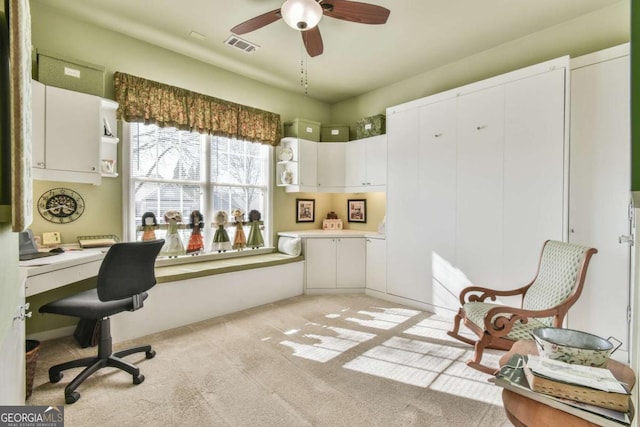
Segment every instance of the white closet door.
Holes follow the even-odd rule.
[[[459,308],[458,292],[469,283],[457,274],[455,266],[456,204],[456,146],[457,142],[456,117],[457,98],[452,98],[422,107],[420,113],[420,177],[419,208],[415,215],[420,235],[420,251],[423,255],[422,266],[431,289],[425,298],[436,307],[447,307],[453,310]]]
[[[386,220],[387,236],[387,260],[388,272],[387,293],[423,302],[425,302],[430,294],[430,287],[422,273],[422,266],[427,260],[422,248],[423,242],[420,236],[423,222],[429,218],[419,219],[421,214],[417,196],[421,190],[419,184],[419,110],[413,109],[396,113],[387,113],[387,135],[390,147],[388,151],[387,214]]]
[[[629,120],[630,96],[629,76],[630,64],[628,56],[622,56],[572,70],[571,81],[571,161],[569,213],[570,241],[595,247],[599,252],[593,258],[588,271],[583,294],[568,314],[568,327],[586,331],[606,338],[612,335],[625,343],[613,356],[622,361],[627,356],[628,342],[627,308],[629,304],[629,282],[630,249],[627,243],[619,243],[619,237],[629,234],[628,208],[630,193],[630,124]],[[605,303],[607,316],[601,316]]]
[[[544,241],[548,239],[563,240],[566,213],[565,206],[565,147],[564,143],[565,127],[565,69],[563,68],[519,80],[505,85],[505,129],[504,160],[504,226],[503,230],[504,266],[504,283],[506,288],[515,288],[530,282],[536,273],[540,252]]]
[[[457,265],[465,276],[474,283],[496,288],[502,288],[503,195],[502,191],[503,179],[504,102],[504,86],[497,86],[458,97],[458,117],[457,172],[457,210],[456,233]]]

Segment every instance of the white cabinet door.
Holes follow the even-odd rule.
[[[367,138],[366,141],[366,181],[368,186],[382,186],[386,185],[387,179],[387,139],[386,134]]]
[[[32,167],[37,168],[45,168],[45,85],[35,80],[32,80]]]
[[[543,242],[548,239],[564,240],[566,226],[565,200],[565,72],[562,68],[505,84],[505,129],[503,163],[504,176],[503,183],[503,279],[505,288],[513,289],[530,282],[535,275]]]
[[[571,165],[569,209],[569,241],[591,246],[599,250],[590,263],[582,295],[568,313],[568,326],[604,337],[612,336],[624,342],[622,348],[612,356],[623,361],[629,349],[627,311],[629,305],[630,267],[630,248],[628,243],[620,243],[619,238],[630,234],[628,211],[630,188],[630,89],[629,82],[630,65],[628,50],[626,55],[611,57],[573,70],[571,76]],[[606,304],[606,316],[598,315]]]
[[[94,174],[99,177],[100,165],[100,137],[102,133],[101,113],[100,109],[101,101],[99,97],[78,92],[47,86],[46,91],[45,155],[46,159],[46,168],[50,170],[70,171]]]
[[[457,252],[457,264],[462,273],[474,283],[483,283],[498,288],[502,287],[503,196],[502,192],[503,176],[504,104],[504,86],[497,86],[458,97],[457,192],[456,248]]]
[[[366,288],[386,293],[387,289],[386,282],[386,242],[384,239],[368,238],[366,240]]]
[[[346,143],[319,143],[317,146],[317,177],[318,191],[343,191],[345,186],[345,151]]]
[[[363,187],[367,180],[366,160],[367,152],[366,140],[364,139],[350,141],[346,144],[345,151],[346,162],[345,163],[345,187],[358,188]]]
[[[336,288],[336,240],[332,238],[309,238],[305,240],[306,281],[306,287],[311,289]]]
[[[454,296],[469,283],[456,273],[455,264],[456,260],[455,241],[456,232],[457,176],[457,116],[457,98],[452,98],[422,107],[420,111],[420,143],[418,155],[420,162],[420,192],[416,198],[416,208],[413,214],[418,220],[414,238],[418,240],[422,257],[420,261],[424,268],[425,284],[424,288],[430,288],[429,294],[423,296],[424,300],[441,307],[458,306],[459,302]]]
[[[423,242],[420,240],[421,224],[429,218],[422,219],[417,197],[421,192],[420,179],[420,160],[418,155],[420,148],[420,128],[419,109],[415,108],[397,112],[387,110],[387,137],[389,142],[388,159],[386,231],[387,235],[387,293],[423,302],[429,298],[430,290],[424,275],[425,255],[422,249]]]
[[[336,240],[336,262],[337,266],[336,273],[336,288],[364,288],[366,280],[365,274],[366,270],[366,247],[364,238],[340,238]]]
[[[298,139],[298,153],[299,157],[298,162],[298,177],[300,186],[311,187],[317,187],[317,153],[316,149],[317,143],[308,140]]]

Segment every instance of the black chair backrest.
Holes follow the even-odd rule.
[[[150,241],[118,243],[112,245],[103,260],[99,270],[97,281],[97,288],[98,296],[101,301],[111,301],[139,295],[153,287],[156,283],[154,266],[158,254],[164,243],[164,239]]]

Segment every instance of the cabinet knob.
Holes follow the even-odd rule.
[[[434,134],[435,139],[436,138],[439,138],[443,136],[443,134],[441,133],[438,133]]]
[[[482,130],[486,128],[488,126],[484,125],[480,125],[476,127],[476,130]]]

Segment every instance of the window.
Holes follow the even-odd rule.
[[[270,193],[269,182],[270,147],[266,145],[216,136],[203,135],[177,129],[137,123],[125,123],[124,134],[128,136],[124,150],[129,158],[123,162],[129,169],[125,173],[128,191],[125,191],[125,205],[128,205],[125,232],[129,240],[140,240],[141,234],[137,229],[145,212],[153,212],[159,223],[164,223],[163,214],[169,210],[178,210],[183,215],[183,224],[188,225],[190,214],[193,210],[201,210],[206,224],[204,231],[205,251],[209,250],[213,236],[212,224],[215,211],[222,210],[228,213],[237,208],[244,211],[246,221],[250,210],[258,210],[265,222],[263,232],[266,246],[270,243],[269,208]],[[187,228],[180,231],[186,246],[190,232]],[[228,227],[227,232],[233,242],[235,227]],[[164,232],[158,229],[156,235],[160,239]]]

